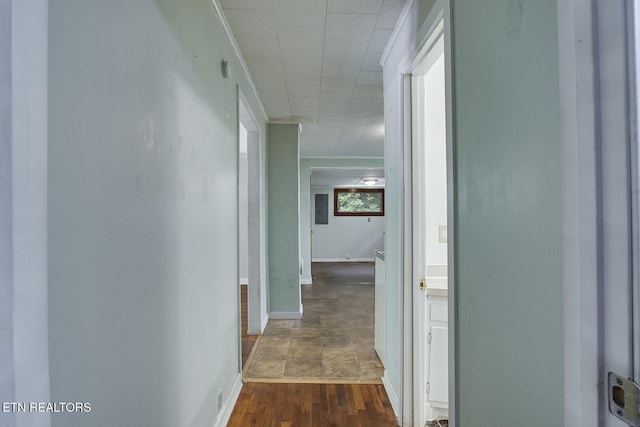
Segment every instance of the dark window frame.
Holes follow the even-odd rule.
[[[376,188],[377,189],[369,188],[334,188],[334,216],[384,216],[384,189]],[[381,211],[355,212],[343,212],[339,211],[338,198],[338,193],[381,193]]]

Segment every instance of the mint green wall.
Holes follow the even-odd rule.
[[[48,171],[49,340],[52,401],[85,401],[93,404],[90,414],[53,414],[52,426],[122,426],[211,427],[218,417],[217,393],[225,404],[239,378],[239,316],[237,251],[237,85],[241,86],[256,113],[260,110],[210,0],[109,0],[50,0],[49,5],[49,136]],[[231,79],[221,78],[220,60],[229,60],[233,71]],[[263,136],[267,134],[264,119],[259,119]]]
[[[346,158],[300,158],[300,235],[301,255],[303,262],[303,268],[301,279],[304,283],[311,283],[311,225],[312,217],[310,209],[310,203],[311,199],[310,186],[311,168],[316,167],[384,167],[384,160],[373,158],[369,159],[357,158],[352,159]]]
[[[455,97],[457,183],[456,198],[458,205],[456,220],[457,231],[458,359],[459,425],[559,426],[563,424],[563,314],[561,230],[561,172],[560,115],[558,88],[558,54],[556,0],[524,2],[500,0],[489,1],[455,0],[454,5]]]
[[[457,387],[459,395],[457,424],[463,426],[531,426],[563,424],[563,347],[560,113],[558,91],[557,5],[555,1],[525,2],[498,0],[479,2],[472,0],[456,0],[453,4],[453,47],[455,54],[455,146],[457,211],[455,215],[457,259],[455,286],[458,300]],[[397,394],[402,386],[402,338],[401,293],[402,274],[403,165],[402,160],[402,77],[426,32],[425,20],[435,1],[417,0],[384,65],[385,121],[386,135],[385,148],[387,203],[386,257],[388,357],[386,379]]]
[[[295,124],[268,124],[268,229],[269,277],[269,313],[301,313],[301,297],[299,271],[300,247],[299,214],[300,210],[299,193],[299,126]]]

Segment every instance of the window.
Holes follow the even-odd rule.
[[[384,216],[384,189],[363,189],[347,188],[345,189],[334,189],[334,216]]]

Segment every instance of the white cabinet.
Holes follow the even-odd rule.
[[[427,306],[426,313],[428,337],[427,342],[427,352],[428,362],[426,366],[427,387],[426,402],[428,419],[434,419],[440,416],[446,416],[448,412],[448,304],[446,289],[427,289]]]

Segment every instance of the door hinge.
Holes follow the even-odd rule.
[[[430,391],[430,384],[428,381],[426,384],[426,392],[429,393]]]
[[[425,290],[426,288],[426,281],[425,279],[421,279],[419,282],[419,289],[421,290]]]
[[[432,334],[430,331],[427,336],[427,343],[431,343],[432,341]]]
[[[640,403],[640,386],[631,380],[623,377],[612,372],[608,373],[608,389],[609,409],[612,414],[630,425],[636,427],[640,427],[640,413],[639,409]]]

